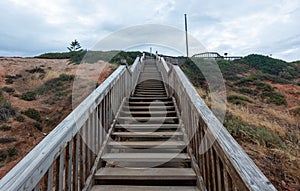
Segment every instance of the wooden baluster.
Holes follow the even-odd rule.
[[[223,172],[224,186],[223,190],[225,191],[229,191],[229,179],[228,174],[226,170],[225,166],[223,166]]]
[[[63,182],[64,176],[64,165],[65,157],[65,153],[64,151],[60,154],[59,159],[59,171],[58,169],[59,176],[58,176],[59,178],[58,191],[62,191],[63,189],[63,184],[64,180]]]
[[[217,182],[216,180],[217,184],[217,189],[218,191],[222,191],[222,184],[221,175],[221,171],[220,162],[221,162],[217,155],[216,151],[214,149],[214,154],[216,162],[216,172],[217,180],[216,178]]]
[[[73,185],[72,190],[74,191],[78,191],[78,186],[79,186],[78,182],[79,168],[79,162],[80,158],[79,154],[80,156],[79,150],[80,152],[80,137],[79,133],[77,133],[74,138],[73,141],[74,141],[73,144],[74,145],[73,150],[74,159],[73,166]]]
[[[81,146],[81,186],[80,188],[81,190],[84,186],[86,175],[86,150],[85,139],[84,141],[85,137],[85,129],[86,128],[82,127],[82,131]]]
[[[48,177],[47,182],[47,191],[53,191],[53,168],[54,170],[53,163],[49,168],[47,174],[48,174],[47,177]]]
[[[72,170],[73,154],[73,144],[72,139],[68,144],[67,148],[66,149],[66,157],[67,161],[66,170],[67,177],[66,178],[66,189],[67,191],[71,191],[72,189],[72,176],[73,168]]]
[[[213,154],[214,151],[213,146],[214,145],[212,145],[209,151],[211,164],[210,163],[211,169],[211,174],[212,186],[212,190],[215,190],[213,191],[217,190],[216,170],[215,167],[216,169],[216,163],[215,159],[216,160]]]

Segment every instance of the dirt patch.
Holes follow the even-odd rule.
[[[290,109],[295,107],[299,106],[300,102],[300,86],[295,85],[291,84],[276,84],[270,83],[271,86],[276,89],[280,92],[283,93],[287,101],[287,105]]]

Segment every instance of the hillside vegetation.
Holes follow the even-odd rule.
[[[238,141],[267,177],[268,177],[278,190],[300,190],[300,130],[299,126],[300,120],[300,67],[299,62],[295,62],[289,63],[282,60],[276,59],[266,56],[252,54],[241,59],[232,61],[222,60],[217,61],[205,60],[200,59],[201,67],[205,66],[206,70],[210,70],[213,61],[219,67],[226,83],[227,101],[227,110],[224,125],[235,139]],[[197,89],[204,100],[210,106],[209,91],[208,86],[205,78],[198,66],[190,59],[182,58],[178,58],[179,65]],[[200,60],[196,60],[198,64]]]
[[[133,52],[115,51],[93,51],[81,50],[79,51],[75,51],[59,53],[46,53],[38,56],[35,58],[56,59],[69,59],[70,63],[80,64],[81,62],[94,63],[98,61],[104,61],[112,63],[120,63],[121,59],[125,59],[129,65],[133,64],[134,61],[137,56],[141,56],[142,54],[143,53],[137,51]]]

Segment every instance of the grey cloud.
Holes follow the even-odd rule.
[[[157,0],[148,0],[144,1],[134,0],[125,1],[119,0],[110,1],[86,0],[75,0],[73,1],[54,2],[59,6],[63,7],[63,12],[58,13],[52,12],[57,20],[57,18],[62,22],[54,23],[49,23],[50,15],[45,15],[35,10],[30,6],[25,8],[17,6],[7,1],[0,1],[0,15],[2,19],[0,21],[1,28],[0,33],[0,55],[8,55],[15,53],[22,56],[33,55],[45,51],[63,51],[71,40],[78,39],[85,48],[89,48],[94,44],[106,36],[114,32],[131,26],[147,24],[158,24],[171,26],[181,30],[184,29],[184,23],[183,14],[188,13],[189,29],[190,33],[208,47],[206,48],[211,51],[228,52],[239,55],[256,52],[266,54],[270,52],[277,56],[288,60],[295,59],[296,53],[285,54],[286,51],[299,47],[299,31],[300,23],[297,21],[300,16],[300,4],[290,0],[285,1],[275,0],[276,1],[268,0],[263,1],[257,0],[246,0],[241,2],[237,0],[227,1],[214,1],[192,0],[188,1],[180,0],[167,0],[162,2]],[[161,35],[162,39],[167,39],[167,36]],[[272,20],[272,16],[279,18]],[[54,3],[48,0],[49,4]]]

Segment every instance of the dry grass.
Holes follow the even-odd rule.
[[[211,107],[211,102],[210,98],[204,90],[198,87],[195,87],[195,88],[197,92],[207,105],[209,107]]]
[[[43,78],[40,77],[41,74],[31,74],[31,78],[27,78],[26,83],[27,86],[32,87],[37,87],[42,85],[46,82],[52,79],[57,78],[62,74],[72,75],[71,74],[73,73],[68,73],[64,71],[59,72],[61,71],[50,70],[49,72],[48,70]]]
[[[264,108],[264,111],[267,113],[271,116],[278,119],[283,120],[289,124],[291,124],[299,126],[300,120],[300,119],[295,116],[291,115],[290,111],[288,110],[282,111],[270,108]]]
[[[285,135],[287,131],[287,127],[280,125],[275,121],[277,120],[270,121],[266,116],[261,114],[261,112],[259,113],[252,111],[246,106],[236,105],[228,104],[228,105],[227,109],[235,116],[237,116],[241,118],[242,120],[243,121],[251,125],[258,126],[263,126],[269,129],[280,136],[284,136]]]

